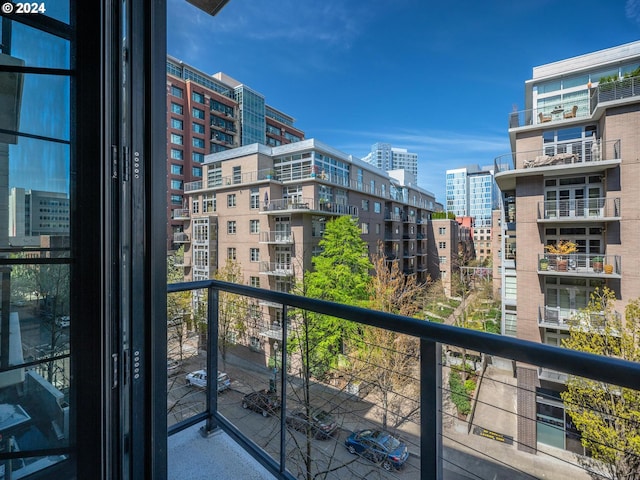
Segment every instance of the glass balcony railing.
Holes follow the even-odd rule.
[[[606,318],[604,312],[600,313],[592,313],[588,315],[588,323],[584,317],[580,315],[580,309],[576,308],[569,308],[546,306],[540,306],[539,311],[538,322],[540,327],[568,330],[573,326],[582,325],[591,329],[598,330],[605,328]],[[620,314],[616,312],[616,318],[620,319]]]
[[[472,472],[472,478],[590,478],[584,462],[589,454],[569,413],[581,406],[561,401],[562,382],[581,377],[592,379],[598,387],[618,392],[624,387],[636,397],[640,364],[442,324],[230,283],[210,280],[169,285],[169,305],[180,305],[180,312],[168,326],[168,381],[167,418],[170,435],[199,424],[204,435],[221,429],[269,470],[274,478],[434,479],[465,478]],[[214,467],[219,451],[199,449],[197,463]],[[335,333],[332,326],[340,325],[339,348],[324,356],[326,341]],[[378,440],[391,447],[383,456],[366,447]],[[561,383],[557,392],[537,384],[538,377]],[[635,455],[634,449],[616,444],[622,454]],[[207,381],[206,372],[218,372],[215,383]],[[192,292],[191,302],[179,303],[185,292]],[[182,456],[193,453],[182,450],[169,453]],[[530,405],[525,411],[518,411],[518,405]]]

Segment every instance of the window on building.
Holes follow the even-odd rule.
[[[203,198],[203,212],[207,213],[210,212],[215,212],[217,207],[216,200],[216,194],[214,193],[212,194],[205,194]]]
[[[170,198],[171,200],[171,204],[176,205],[182,205],[183,198],[182,195],[180,195],[172,194]]]
[[[200,167],[192,167],[192,176],[197,177],[202,177],[202,168]]]
[[[193,132],[201,134],[204,134],[205,132],[205,126],[202,124],[195,122],[193,122],[192,126]]]
[[[446,279],[447,277],[447,272],[443,270],[440,270],[440,278],[442,279]]]
[[[260,258],[260,252],[259,248],[250,248],[250,261],[253,262],[259,262]]]
[[[251,276],[250,279],[250,286],[257,288],[260,288],[260,277],[255,276]]]
[[[236,234],[236,221],[227,221],[227,233],[230,234]]]
[[[441,241],[438,243],[438,247],[441,248],[446,248],[446,242],[442,241]]]
[[[183,130],[183,121],[179,119],[173,118],[171,118],[171,128],[179,130]]]
[[[242,182],[241,166],[234,166],[232,170],[232,180],[233,184],[238,184]]]
[[[171,95],[179,98],[183,98],[183,90],[180,88],[176,86],[172,85],[171,88]]]
[[[381,230],[380,225],[381,224],[375,224],[375,231],[376,235],[379,235]]]
[[[182,150],[172,148],[171,151],[171,158],[177,160],[183,160],[184,157],[183,152]]]
[[[446,264],[447,262],[447,257],[445,256],[439,256],[439,258],[438,256],[439,262],[442,266],[442,264]]]
[[[369,234],[369,223],[363,222],[362,221],[361,228],[362,234]]]
[[[182,175],[183,173],[183,166],[181,165],[171,164],[171,174],[176,175]]]
[[[361,206],[362,204],[362,210],[364,211],[368,211],[369,209],[369,200],[362,200]]]
[[[205,147],[205,143],[204,139],[196,137],[193,137],[192,140],[192,145],[197,148],[203,148]]]
[[[260,205],[259,190],[258,188],[253,188],[251,189],[250,198],[250,208],[253,209],[258,209]]]
[[[197,92],[193,91],[192,94],[192,100],[199,103],[205,103],[205,99],[204,94]]]
[[[439,227],[438,232],[441,235],[445,235],[446,233],[446,227]]]
[[[171,137],[171,143],[179,145],[183,145],[183,136],[178,134],[172,133],[170,139]]]
[[[195,199],[192,202],[192,211],[194,214],[198,214],[199,212],[199,201]]]
[[[194,107],[192,109],[192,115],[195,119],[196,118],[204,120],[205,118],[205,114],[204,110]]]
[[[250,234],[259,234],[260,232],[260,221],[255,219],[251,219],[250,222]]]
[[[381,213],[381,203],[379,202],[374,202],[374,212],[377,213]]]
[[[192,161],[198,163],[203,163],[204,161],[204,154],[199,152],[192,152]]]
[[[183,113],[183,106],[179,104],[172,102],[171,105],[171,111],[172,113],[182,115]]]
[[[236,248],[234,247],[228,247],[227,250],[227,259],[230,260],[236,260]]]
[[[227,197],[227,206],[230,207],[236,207],[236,195],[235,193],[233,194],[228,194]]]
[[[183,188],[183,182],[182,180],[172,179],[171,182],[171,189],[176,190],[182,190]]]

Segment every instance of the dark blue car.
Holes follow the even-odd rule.
[[[345,441],[345,445],[348,451],[353,454],[358,454],[371,460],[376,463],[380,464],[387,472],[393,468],[400,469],[409,457],[408,449],[406,445],[388,432],[377,430],[362,430],[352,433]]]

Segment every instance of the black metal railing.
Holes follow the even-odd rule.
[[[640,371],[640,364],[609,357],[603,357],[514,338],[361,308],[268,290],[213,280],[168,285],[169,294],[188,291],[207,292],[206,315],[206,341],[201,346],[207,350],[205,370],[209,372],[219,371],[219,338],[226,338],[220,327],[229,307],[229,295],[239,296],[273,309],[281,309],[280,322],[270,324],[281,327],[281,335],[273,335],[267,340],[281,357],[275,359],[269,356],[269,367],[273,367],[271,390],[277,393],[282,415],[274,415],[273,421],[277,426],[267,448],[259,445],[230,418],[219,411],[219,386],[209,381],[204,387],[204,407],[186,419],[173,423],[169,428],[169,435],[204,421],[203,433],[211,432],[219,428],[225,431],[273,474],[275,478],[292,479],[297,475],[290,470],[287,455],[288,400],[287,383],[295,380],[297,374],[290,358],[281,352],[288,352],[290,337],[295,329],[290,324],[291,312],[311,312],[379,328],[383,331],[404,334],[416,340],[417,350],[410,356],[419,364],[418,393],[419,418],[415,422],[418,437],[412,457],[419,465],[414,467],[419,478],[443,479],[443,463],[452,461],[443,457],[442,398],[447,388],[443,386],[443,346],[447,345],[448,356],[457,351],[472,353],[520,362],[548,371],[558,371],[636,390]],[[478,430],[477,436],[501,438],[497,433],[486,428]],[[354,384],[345,390],[352,392]],[[203,294],[199,293],[194,297],[202,298]],[[513,456],[513,450],[506,453]]]

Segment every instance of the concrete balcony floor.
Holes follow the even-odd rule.
[[[225,433],[221,431],[207,438],[203,437],[200,433],[202,423],[191,427],[168,437],[168,480],[208,480],[212,478],[225,479],[264,480],[273,480],[274,478],[264,467]]]

